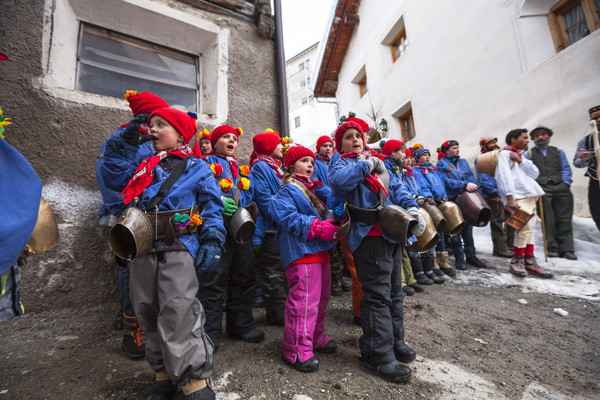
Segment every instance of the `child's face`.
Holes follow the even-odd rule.
[[[446,153],[449,156],[458,156],[459,154],[459,145],[453,145],[449,147]]]
[[[403,168],[407,169],[411,167],[412,165],[412,161],[413,161],[412,157],[407,156],[402,159],[402,164],[401,164]]]
[[[156,115],[151,118],[149,126],[151,131],[151,135],[154,137],[153,142],[154,150],[159,151],[168,150],[176,148],[184,144],[184,139],[168,121],[157,115]]]
[[[298,174],[303,175],[309,178],[312,178],[314,171],[314,165],[315,161],[313,157],[309,156],[306,156],[296,161],[293,165],[295,173]]]
[[[215,152],[223,155],[230,156],[234,155],[238,145],[238,139],[236,135],[232,133],[226,133],[219,138],[215,144]]]
[[[283,147],[284,146],[280,143],[279,143],[271,155],[271,158],[281,160],[283,157],[282,151]]]
[[[200,142],[200,148],[202,155],[208,155],[212,153],[212,148],[210,140],[206,139],[202,139]]]
[[[418,160],[417,159],[417,163],[429,163],[430,161],[430,154],[426,153],[424,155],[420,156]]]
[[[348,153],[353,152],[362,153],[364,149],[363,136],[357,129],[353,128],[348,128],[344,133],[342,137],[341,149],[341,153]]]
[[[398,148],[390,154],[390,157],[396,159],[401,160],[405,158],[405,153],[404,149],[401,148],[403,147],[400,147]]]
[[[332,142],[325,142],[319,149],[318,154],[322,156],[329,157],[333,154],[333,146]]]

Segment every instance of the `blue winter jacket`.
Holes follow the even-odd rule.
[[[273,219],[277,221],[277,228],[276,239],[283,263],[286,268],[294,261],[299,259],[307,254],[315,254],[321,251],[328,250],[334,247],[334,241],[323,241],[317,238],[307,240],[310,228],[315,218],[320,218],[303,192],[293,184],[284,184],[273,198],[269,206],[269,212]]]
[[[201,230],[197,235],[184,235],[177,237],[186,247],[192,256],[196,257],[199,247],[198,236],[207,229],[212,228],[226,234],[223,224],[223,220],[220,212],[223,208],[223,204],[220,198],[220,188],[211,170],[205,162],[195,157],[191,157],[186,160],[186,170],[177,180],[170,189],[158,207],[160,211],[165,211],[189,209],[195,206],[199,207],[199,217],[203,222]],[[120,194],[133,175],[138,166],[131,161],[137,159],[138,147],[127,144],[119,134],[114,138],[116,143],[122,150],[105,155],[101,171],[102,179],[106,186],[101,191],[117,192]],[[155,173],[151,183],[140,196],[139,208],[144,209],[157,193],[160,187],[170,174],[160,164],[155,167]],[[125,205],[122,199],[120,207],[114,207],[117,215],[133,204]]]
[[[399,180],[404,187],[413,197],[421,195],[425,196],[426,195],[421,193],[421,188],[418,182],[414,178],[409,175],[407,176],[405,175],[401,166],[394,158],[390,157],[385,157],[385,165],[387,169],[391,179],[393,178]]]
[[[313,179],[315,179],[325,184],[326,185],[328,185],[328,172],[329,172],[327,164],[317,156],[315,162]]]
[[[373,192],[370,188],[369,184],[365,180],[369,175],[369,165],[365,162],[358,161],[356,158],[340,158],[333,166],[330,170],[329,179],[332,195],[336,197],[342,197],[349,203],[358,207],[369,209],[376,207],[379,201],[379,194]],[[390,186],[389,191],[390,197],[386,197],[385,205],[395,204],[406,209],[410,207],[417,207],[416,203],[397,178],[390,177]],[[353,222],[348,238],[348,243],[351,251],[354,252],[359,246],[366,234],[371,230],[372,226],[361,222]],[[383,237],[391,243],[398,243],[385,235]]]
[[[465,159],[459,158],[456,165],[453,164],[447,156],[445,156],[437,162],[436,166],[438,171],[444,180],[445,185],[448,196],[448,200],[453,201],[458,195],[464,191],[468,183],[478,184],[468,163]],[[445,171],[446,166],[450,167],[450,171]]]
[[[260,230],[257,224],[257,231],[254,236],[264,237],[264,231],[271,230],[275,230],[276,226],[272,218],[269,214],[269,205],[272,198],[277,192],[281,185],[281,181],[276,172],[264,161],[258,161],[252,166],[250,174],[254,187],[254,197],[260,213]],[[257,240],[253,240],[253,243],[258,244]]]
[[[220,177],[216,177],[217,183],[220,179],[227,178],[231,179],[233,183],[233,188],[228,192],[220,192],[224,197],[228,197],[235,198],[236,191],[240,190],[236,184],[236,179],[233,178],[232,172],[232,168],[228,161],[225,159],[216,155],[211,155],[205,158],[208,165],[214,163],[218,163],[223,167],[223,172]],[[246,177],[250,180],[250,186],[248,190],[242,190],[240,194],[238,206],[246,206],[253,202],[254,194],[254,187],[251,176]],[[238,178],[241,178],[241,175],[238,175]]]
[[[423,168],[413,167],[412,169],[415,179],[419,184],[425,194],[422,196],[433,198],[437,202],[448,199],[444,181],[438,171],[430,170],[432,169],[427,170]]]
[[[497,185],[496,181],[494,177],[490,175],[482,173],[477,173],[478,189],[479,192],[485,200],[486,199],[500,197],[497,189]],[[477,171],[477,158],[474,162],[475,167],[475,171]]]
[[[126,127],[121,127],[111,134],[99,151],[98,158],[96,164],[96,177],[103,199],[103,203],[98,212],[99,216],[111,214],[116,216],[119,215],[123,208],[123,201],[120,196],[123,188],[115,187],[112,183],[116,177],[114,176],[112,171],[105,165],[107,157],[116,152],[125,152],[133,157],[125,157],[121,159],[122,165],[118,165],[118,170],[126,169],[130,165],[138,166],[141,161],[154,155],[154,150],[150,142],[146,142],[135,148],[129,145],[124,149],[121,138]],[[115,159],[109,162],[110,168],[114,168]]]

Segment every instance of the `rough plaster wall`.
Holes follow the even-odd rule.
[[[6,128],[6,140],[27,158],[44,183],[43,194],[54,210],[58,221],[61,240],[57,247],[41,255],[30,257],[27,266],[22,268],[23,296],[27,310],[33,311],[50,308],[83,307],[104,302],[118,303],[117,271],[108,242],[108,230],[98,226],[97,211],[101,204],[101,197],[95,181],[95,162],[99,148],[114,129],[130,119],[130,113],[122,110],[76,104],[52,97],[32,87],[32,80],[42,75],[42,37],[44,0],[33,0],[26,2],[11,0],[4,1],[0,18],[0,50],[9,56],[10,61],[0,61],[0,104],[6,117],[10,117],[14,123]],[[208,14],[222,25],[228,25],[232,32],[229,50],[229,90],[230,116],[227,122],[243,127],[245,132],[239,149],[241,161],[246,163],[251,150],[251,135],[270,127],[278,130],[278,112],[274,60],[274,43],[256,35],[256,27],[230,18]]]

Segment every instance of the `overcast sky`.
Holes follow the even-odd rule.
[[[337,3],[337,0],[281,0],[282,10],[282,20],[286,61],[313,44],[321,40],[328,25],[331,11],[333,4]]]

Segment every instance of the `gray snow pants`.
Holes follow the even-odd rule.
[[[174,384],[184,385],[191,378],[201,379],[211,377],[213,368],[213,345],[204,331],[205,316],[203,308],[197,298],[198,284],[192,256],[186,251],[172,251],[161,253],[152,253],[138,257],[129,263],[131,300],[139,322],[147,337],[146,346],[146,359],[154,371],[166,370]]]

